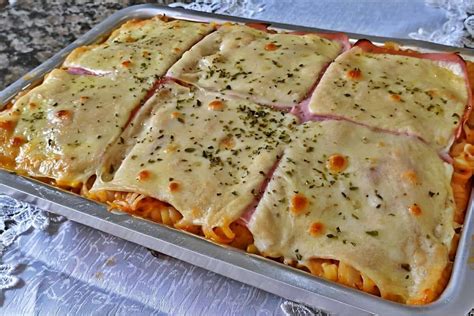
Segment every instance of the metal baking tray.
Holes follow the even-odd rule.
[[[439,299],[430,304],[422,306],[409,306],[388,301],[342,285],[319,278],[268,259],[225,246],[215,244],[195,235],[144,220],[111,212],[103,205],[32,179],[19,176],[11,172],[0,170],[0,192],[35,205],[41,208],[64,216],[72,220],[155,250],[225,276],[248,284],[291,300],[319,308],[331,314],[342,315],[398,315],[402,314],[419,315],[467,315],[474,305],[474,221],[472,195],[456,257],[450,282]],[[134,6],[118,11],[67,47],[8,87],[0,93],[0,108],[4,107],[8,101],[21,91],[41,81],[44,75],[61,64],[67,55],[76,47],[93,43],[103,38],[122,23],[133,18],[148,18],[161,13],[174,18],[208,22],[259,22],[268,24],[273,28],[296,31],[331,32],[327,30],[205,13],[182,9],[147,4]],[[416,40],[396,39],[346,33],[352,41],[365,38],[377,43],[393,41],[408,47],[437,52],[455,51],[460,52],[466,59],[474,59],[474,53],[467,49],[455,48]]]

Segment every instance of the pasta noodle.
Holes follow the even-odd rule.
[[[456,205],[456,210],[454,216],[454,221],[458,224],[463,224],[468,202],[470,196],[471,182],[472,175],[474,171],[474,129],[469,126],[474,126],[474,115],[469,116],[462,127],[462,134],[460,138],[458,138],[452,146],[450,151],[450,155],[453,159],[453,166],[454,170],[451,184]],[[474,63],[467,62],[467,69],[470,82],[474,82]]]
[[[87,189],[83,189],[82,193],[89,198],[107,204],[110,209],[118,209],[132,215],[151,220],[151,221],[180,229],[202,236],[219,243],[224,244],[228,244],[236,248],[245,250],[252,244],[253,240],[251,233],[243,224],[236,222],[231,223],[229,226],[210,229],[195,225],[184,225],[180,223],[182,216],[177,210],[168,204],[142,194],[130,192],[116,192],[104,190],[91,193]]]
[[[246,251],[248,253],[263,256],[271,259],[308,272],[315,276],[339,283],[352,288],[356,289],[394,301],[411,304],[426,304],[436,299],[442,292],[449,280],[452,268],[452,262],[454,259],[460,236],[461,227],[464,221],[467,205],[469,200],[472,182],[472,177],[474,173],[474,115],[465,118],[465,121],[462,121],[460,126],[459,133],[455,139],[449,151],[450,160],[453,168],[453,171],[451,181],[451,188],[456,208],[452,219],[457,226],[449,248],[449,261],[447,265],[442,267],[439,265],[429,271],[434,275],[439,277],[436,286],[427,287],[420,293],[417,296],[407,299],[396,293],[392,293],[389,291],[384,291],[382,285],[377,286],[375,281],[365,273],[359,270],[344,260],[338,260],[326,258],[322,258],[325,256],[318,257],[317,254],[309,258],[305,258],[302,261],[297,255],[297,260],[289,257],[273,257],[261,250],[261,252],[257,246],[257,235],[252,233],[250,229],[248,228],[246,223],[241,219],[234,220],[236,218],[241,215],[232,217],[232,220],[227,220],[224,215],[215,216],[215,221],[208,225],[205,224],[199,225],[194,224],[199,221],[185,220],[186,214],[181,207],[171,201],[164,199],[160,200],[150,196],[158,196],[155,194],[149,193],[149,195],[133,191],[133,189],[125,188],[122,190],[129,190],[130,192],[121,191],[121,189],[116,188],[112,189],[109,188],[96,190],[91,190],[94,184],[98,183],[102,178],[95,174],[90,177],[90,173],[94,173],[94,170],[81,178],[75,178],[71,177],[67,178],[60,178],[62,177],[53,178],[54,173],[48,174],[42,174],[38,173],[29,175],[28,170],[42,169],[37,165],[41,163],[41,159],[37,157],[32,157],[35,159],[30,159],[31,157],[24,158],[24,160],[19,164],[15,159],[19,154],[21,145],[24,145],[25,139],[18,137],[14,137],[13,131],[14,131],[17,124],[17,115],[11,111],[12,104],[9,104],[6,110],[0,113],[0,167],[10,170],[15,170],[22,174],[26,174],[46,183],[71,192],[78,194],[107,205],[110,210],[117,209],[131,215],[146,219],[157,223],[162,224],[194,234],[198,236],[204,237],[219,244],[226,245]],[[193,93],[193,86],[189,85],[189,83],[185,90],[183,85],[168,78],[164,80],[167,82],[168,86],[164,85],[166,89],[161,91],[162,95],[158,95],[157,100],[162,101],[169,97],[169,101],[165,106],[163,105],[156,107],[163,111],[167,109],[166,106],[169,107],[172,115],[168,115],[168,112],[162,112],[166,114],[155,115],[156,122],[152,122],[149,129],[150,133],[149,135],[147,131],[145,137],[141,140],[141,144],[145,144],[146,137],[154,138],[163,137],[161,129],[153,130],[154,127],[156,127],[158,122],[164,126],[170,127],[168,118],[171,116],[174,123],[178,126],[177,131],[181,131],[183,128],[185,120],[188,122],[195,116],[197,117],[196,113],[206,113],[204,115],[209,115],[208,121],[212,122],[216,121],[223,122],[223,118],[228,118],[223,116],[230,108],[234,107],[234,113],[228,114],[230,118],[227,126],[227,123],[220,127],[220,126],[205,135],[207,137],[221,131],[228,127],[228,125],[235,124],[234,117],[243,117],[247,120],[242,121],[247,124],[250,119],[252,127],[245,125],[238,128],[233,128],[236,130],[245,131],[255,127],[255,131],[252,130],[251,137],[247,136],[253,141],[264,139],[270,135],[276,139],[281,140],[281,139],[285,140],[286,139],[283,134],[277,135],[277,131],[281,131],[288,127],[288,131],[293,130],[289,126],[296,122],[296,117],[290,125],[290,118],[286,121],[281,121],[277,127],[275,127],[274,131],[268,132],[268,122],[276,122],[279,114],[286,115],[279,112],[267,110],[268,108],[263,109],[259,108],[260,105],[256,104],[242,108],[242,104],[232,104],[237,98],[230,98],[227,100],[221,101],[220,97],[201,108],[201,100],[197,98],[191,102],[187,99],[190,94]],[[85,67],[92,71],[95,71],[99,73],[106,73],[111,69],[115,69],[115,64],[107,64],[108,69],[101,69],[103,65],[99,62],[97,62],[87,56],[91,53],[94,58],[96,50],[100,51],[102,46],[108,46],[108,44],[102,44],[78,49],[67,59],[71,67]],[[187,160],[192,152],[199,152],[199,154],[192,165],[189,165],[190,171],[192,166],[195,173],[197,166],[203,166],[200,160],[202,155],[211,162],[211,167],[223,166],[224,162],[217,156],[218,150],[216,153],[216,157],[203,150],[201,155],[201,147],[198,151],[195,147],[190,146],[198,143],[193,140],[193,143],[192,143],[181,151],[180,150],[179,146],[174,144],[166,147],[166,151],[172,152],[187,153],[183,156],[179,156],[182,162]],[[349,158],[340,153],[336,153],[329,157],[325,166],[334,176],[339,175],[342,177],[347,176],[347,173],[344,173],[350,162]],[[159,159],[152,159],[145,161],[150,165],[149,169],[155,168],[154,172],[147,170],[143,170],[138,173],[137,179],[133,178],[132,181],[138,181],[142,184],[148,180],[157,180],[158,177],[154,178],[158,173],[161,175],[169,169],[173,169],[167,164],[163,164],[161,172],[156,172],[156,166],[160,164],[161,158]],[[206,146],[206,148],[210,148],[219,147],[219,150],[232,152],[235,157],[242,149],[235,149],[236,144],[239,140],[240,136],[234,138],[229,131],[229,135],[224,135],[218,145],[212,146],[212,142],[210,146]],[[295,196],[300,198],[293,199],[288,207],[294,216],[304,216],[307,210],[308,202],[304,196],[297,192]],[[179,45],[184,47],[177,50],[175,48],[175,52],[168,62],[170,65],[180,56],[182,51],[200,38],[214,29],[214,25],[211,26],[201,25],[202,30],[192,38],[187,40],[190,43]],[[201,44],[205,45],[209,40],[220,35],[227,37],[230,37],[233,42],[238,42],[236,38],[232,38],[234,30],[232,25],[228,24],[220,28],[219,31],[210,36],[207,41],[202,41]],[[243,95],[253,95],[254,91],[253,85],[248,87],[246,86],[245,80],[253,72],[243,73],[237,73],[234,79],[239,82],[241,81],[245,83],[245,84],[241,90]],[[163,188],[167,188],[172,194],[180,191],[183,183],[181,183],[174,178],[168,176],[171,175],[174,177],[174,174],[170,174],[164,178],[170,179],[169,183],[164,183]],[[409,168],[409,170],[404,171],[402,179],[410,185],[414,186],[418,186],[417,173]],[[277,99],[273,100],[273,94],[280,89],[274,89],[272,84],[260,99],[271,105],[278,105]],[[297,91],[298,93],[294,96],[290,94],[296,94],[290,88],[289,92],[285,92],[285,97],[287,99],[287,104],[293,105],[297,101],[308,92],[306,91]],[[267,41],[268,34],[259,32],[255,30],[244,27],[240,27],[242,34],[258,34],[258,43]],[[190,79],[184,75],[188,75],[185,68],[180,67],[179,61],[171,70],[174,70],[170,74],[182,79]],[[242,192],[237,192],[243,185],[246,181],[236,184],[236,191],[231,192],[236,196],[241,196],[247,193],[251,199],[258,196],[253,189],[250,196],[249,190],[242,190]],[[394,43],[387,43],[385,47],[389,50],[402,52],[402,55],[418,54],[414,51],[408,50],[401,51],[399,46]],[[271,166],[272,161],[266,162],[265,167],[255,171],[254,169],[255,177],[260,178],[262,176],[267,177],[268,170]],[[319,238],[325,228],[321,222],[315,222],[313,228],[313,238]],[[274,83],[276,82],[284,84],[286,79],[293,77],[293,73],[288,71],[297,71],[301,65],[294,69],[286,70],[284,69],[279,71],[284,75],[288,77],[288,78],[271,81]],[[216,75],[220,79],[224,78],[225,72],[220,72],[209,69],[208,78],[209,82],[205,82],[206,84],[215,85],[211,79],[212,76]],[[474,83],[474,64],[469,62],[467,64],[467,71],[470,81]],[[349,71],[349,73],[352,73],[351,79],[355,80],[354,87],[357,83],[357,77],[361,77],[361,73],[360,69],[357,68]],[[270,52],[277,50],[280,46],[279,46],[272,42],[263,46],[265,51]],[[169,19],[165,18],[151,20],[150,21],[163,27],[167,26]],[[68,79],[73,75],[63,70],[56,70],[56,75],[61,78],[63,77]],[[121,127],[119,129],[119,125],[114,125],[117,130],[124,131],[126,126],[131,125],[131,118],[125,124],[126,119],[122,119],[125,121],[120,123]],[[268,152],[272,150],[268,144],[263,143],[256,152]],[[331,58],[326,58],[328,61],[333,59],[339,49],[340,44],[334,46],[331,52]],[[106,76],[102,77],[98,76],[91,76],[87,80],[93,82],[97,81],[98,82],[105,80]],[[178,89],[181,95],[186,96],[177,101],[175,96],[170,93],[174,89]],[[123,104],[131,104],[136,103],[143,98],[137,95],[133,100],[128,100]],[[226,78],[222,90],[226,90],[239,89],[229,86]],[[135,21],[132,23],[125,24],[125,26],[135,28],[135,26],[141,24],[142,22]],[[295,38],[275,33],[275,38],[281,37],[285,38],[288,37],[285,41],[292,40]],[[115,100],[115,96],[102,94],[102,91],[98,91],[96,95],[103,97],[105,96]],[[400,102],[400,96],[396,94],[391,94],[391,97],[395,100],[390,100],[394,102]],[[270,160],[276,156],[277,160],[281,159],[280,152],[275,150]],[[57,160],[51,159],[55,165],[56,169],[61,169],[59,159]],[[126,68],[132,64],[133,68],[139,64],[133,65],[129,60],[121,63],[122,66],[128,66]],[[71,103],[78,102],[74,93],[69,96]],[[161,75],[165,71],[161,64],[153,65],[153,66],[160,69]],[[188,54],[184,57],[184,61],[189,63],[193,60],[187,60],[193,57]],[[274,64],[278,66],[278,62],[265,58],[265,62],[271,61],[268,64]],[[140,59],[148,60],[147,56],[148,52],[140,55]],[[187,81],[197,85],[204,83],[194,82],[195,78],[191,76],[191,80]],[[28,144],[23,148],[29,148],[33,151],[35,144]],[[263,120],[258,122],[257,118],[263,118],[267,116],[273,118]],[[250,158],[247,164],[253,163],[258,159],[254,158]],[[329,238],[333,238],[335,236],[326,232],[323,234]],[[320,69],[319,61],[311,61],[316,64],[318,72]],[[140,75],[142,71],[139,68],[134,68],[132,69]],[[134,159],[141,155],[131,155],[129,160],[136,160]],[[246,164],[241,164],[243,165],[241,169],[237,168],[239,172],[247,168]],[[190,102],[185,109],[189,110],[188,114],[182,109],[186,106],[185,102]],[[195,48],[190,50],[193,52],[197,50],[200,54],[199,46],[195,46]],[[375,234],[375,231],[366,231],[366,233],[372,236]],[[293,60],[293,57],[285,56],[285,61]],[[285,145],[279,143],[278,147],[281,145],[282,150],[289,142],[284,142]],[[153,148],[153,152],[161,150],[160,146]],[[240,203],[238,207],[245,209],[245,203]],[[230,65],[226,65],[232,70],[234,66],[234,62]],[[306,148],[306,152],[313,151],[312,147]],[[112,143],[111,142],[105,142],[103,148]],[[377,176],[374,168],[372,176],[375,178]],[[113,36],[117,36],[121,34],[120,32],[116,31]],[[227,173],[233,176],[234,169],[232,170]],[[192,25],[187,22],[185,27],[192,27]],[[101,151],[96,155],[102,157],[103,152]],[[212,61],[213,63],[217,63],[221,62],[217,59]],[[257,131],[262,133],[263,136],[257,136]],[[125,74],[131,70],[122,69]],[[233,178],[230,178],[227,180],[221,182],[230,182]],[[134,107],[134,111],[138,111],[140,107]],[[170,135],[170,139],[174,141],[174,135]],[[232,210],[234,211],[237,208],[234,203]],[[237,64],[244,61],[244,59],[239,59]],[[380,197],[379,193],[375,189],[376,196]],[[105,98],[105,104],[111,100]],[[181,36],[187,38],[186,34],[182,33]],[[132,57],[135,52],[128,52]],[[156,71],[152,66],[150,72]],[[440,143],[448,142],[446,138]],[[360,188],[354,187],[350,189],[358,190]],[[376,281],[378,279],[368,272]],[[114,47],[110,48],[111,53],[112,55]],[[241,178],[249,177],[248,173]],[[173,37],[173,32],[169,31],[171,37]],[[318,41],[315,41],[314,45],[318,46]],[[355,218],[359,219],[355,214],[351,214]],[[330,43],[329,39],[322,41]],[[128,86],[124,80],[123,86]],[[54,108],[56,105],[52,102],[50,102]],[[380,146],[381,147],[385,146],[381,141]],[[117,171],[115,169],[111,171],[112,174]],[[379,204],[376,209],[380,208],[382,204]],[[149,86],[144,86],[143,90],[145,90]],[[359,110],[358,105],[353,108]],[[248,150],[251,146],[248,146],[244,149]],[[188,210],[190,214],[195,210]],[[437,159],[436,153],[432,155]],[[223,192],[219,192],[218,195],[221,196]],[[120,87],[115,89],[120,92]],[[141,91],[144,96],[146,91]],[[193,130],[189,130],[189,133],[192,134]],[[113,134],[109,139],[114,139]],[[127,173],[124,178],[129,178]],[[45,89],[47,92],[53,89]],[[130,111],[123,113],[128,115]],[[343,194],[343,198],[347,198],[347,196]],[[440,256],[446,255],[440,252]],[[88,99],[90,97],[86,97],[83,101]],[[134,118],[134,114],[133,114],[129,116]],[[200,210],[196,210],[196,212],[203,212]],[[410,268],[405,267],[408,272]],[[176,111],[180,107],[180,112]],[[201,112],[197,112],[197,107]],[[469,109],[465,112],[469,114]],[[154,134],[151,136],[152,129]],[[134,188],[133,183],[130,187]],[[232,50],[231,49],[232,56],[234,55]],[[85,164],[90,163],[87,160]],[[156,189],[158,186],[152,186]],[[308,36],[306,37],[312,38],[312,36]],[[219,48],[223,46],[215,46]],[[172,85],[168,84],[172,81]],[[346,93],[344,97],[348,97]],[[179,105],[175,105],[175,103],[179,103]],[[203,190],[200,192],[204,192],[207,190]],[[139,29],[134,31],[139,32]],[[215,118],[220,117],[220,120]],[[265,126],[265,129],[260,127]],[[69,143],[64,146],[69,146]],[[172,160],[171,159],[169,163],[170,165]],[[268,99],[270,95],[272,98]],[[156,190],[162,189],[160,187]],[[246,52],[243,48],[242,51]],[[165,200],[170,203],[164,202]],[[155,36],[159,36],[156,33]],[[151,91],[155,91],[152,88]],[[203,91],[198,93],[204,93]],[[150,95],[150,92],[146,93]],[[31,107],[31,104],[27,105]],[[265,113],[266,110],[269,113]],[[241,136],[244,133],[240,133]],[[95,159],[94,162],[98,162]],[[417,213],[421,213],[421,210]],[[362,267],[361,270],[365,270]],[[127,47],[126,43],[124,46]],[[73,158],[76,159],[75,155]],[[84,87],[86,86],[84,82]],[[260,79],[258,78],[254,80]]]
[[[182,216],[178,211],[171,206],[157,200],[138,193],[128,192],[99,191],[92,193],[88,192],[88,197],[108,205],[110,209],[118,209],[127,213],[170,226],[174,226],[178,223]],[[182,229],[193,230],[191,227],[179,227]]]

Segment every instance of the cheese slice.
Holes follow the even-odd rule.
[[[256,247],[265,255],[296,260],[303,264],[312,258],[322,258],[338,260],[353,267],[373,280],[379,288],[381,296],[405,302],[422,298],[425,292],[435,288],[448,261],[448,252],[453,234],[453,216],[454,204],[450,181],[453,167],[438,158],[435,151],[417,138],[376,132],[362,126],[344,121],[325,121],[321,122],[307,122],[299,126],[274,173],[256,210],[250,219],[248,226],[253,235]]]
[[[465,80],[457,63],[448,63],[422,58],[381,53],[377,54],[365,52],[360,47],[355,47],[341,55],[330,65],[315,90],[309,105],[310,113],[320,115],[338,116],[375,127],[401,133],[408,133],[422,138],[439,149],[446,149],[453,139],[454,132],[460,124],[468,99],[468,93]]]
[[[107,146],[119,136],[130,117],[131,113],[138,105],[147,92],[149,85],[143,83],[139,80],[126,77],[116,77],[82,76],[72,75],[63,70],[55,69],[47,76],[42,84],[18,99],[11,110],[17,116],[18,121],[13,132],[12,139],[16,141],[20,151],[16,157],[16,167],[19,171],[23,171],[31,176],[52,178],[69,185],[86,181],[95,171]]]
[[[126,149],[112,150],[105,163],[102,171],[91,191],[105,190],[137,192],[171,204],[183,215],[180,225],[201,225],[206,229],[212,229],[216,227],[227,227],[241,216],[248,205],[252,203],[267,175],[283,151],[283,145],[290,141],[289,133],[297,122],[293,115],[276,111],[242,100],[226,98],[221,98],[217,95],[169,82],[163,85],[141,110],[134,122],[124,134],[122,144]],[[121,155],[125,157],[122,162]]]
[[[215,32],[209,35],[183,55],[181,59],[169,70],[168,75],[204,88],[250,99],[261,104],[291,107],[303,99],[310,91],[325,66],[337,56],[342,51],[342,43],[326,39],[314,34],[299,35],[280,33],[273,34],[242,25],[225,24]]]
[[[158,17],[145,20],[130,20],[117,29],[103,44],[78,47],[69,55],[64,63],[64,67],[84,69],[97,74],[122,72],[127,73],[143,78],[162,76],[168,69],[183,53],[204,36],[212,31],[213,27],[209,24],[191,22],[182,20],[175,20],[167,22]]]

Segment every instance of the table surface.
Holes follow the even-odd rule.
[[[282,314],[280,306],[284,299],[161,254],[155,256],[143,247],[70,221],[50,226],[48,231],[32,230],[18,238],[3,256],[3,262],[18,264],[15,275],[22,279],[16,288],[0,292],[0,314],[6,315],[29,314],[131,315],[164,314],[246,315],[250,314],[267,315]],[[110,1],[100,2],[68,1],[41,3],[34,1],[18,1],[15,6],[0,7],[0,90],[45,60],[96,24],[120,8],[147,1]],[[256,14],[253,18],[336,30],[391,37],[405,38],[420,27],[431,29],[440,28],[446,19],[443,11],[428,7],[422,1],[400,0],[391,1],[377,0],[366,0],[282,1],[265,1],[265,10]]]

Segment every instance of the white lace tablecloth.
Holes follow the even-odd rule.
[[[70,221],[57,225],[52,225],[48,231],[34,230],[20,238],[4,255],[5,262],[19,263],[18,269],[21,280],[16,289],[4,291],[1,313],[8,314],[103,315],[115,314],[124,315],[152,315],[173,314],[216,315],[221,313],[238,315],[258,313],[269,315],[276,313],[282,300],[278,297],[215,274],[161,254],[155,257],[145,248]]]
[[[4,252],[0,262],[0,287],[15,284],[12,288],[0,292],[0,314],[5,315],[149,315],[173,314],[178,315],[241,315],[256,314],[263,315],[284,314],[281,304],[285,301],[276,296],[169,257],[160,254],[156,257],[147,249],[70,221],[65,220],[58,223],[52,222],[46,230],[32,228],[17,238]],[[226,10],[242,16],[252,14],[254,18],[359,33],[392,37],[407,37],[413,32],[412,36],[444,41],[450,31],[463,32],[463,21],[466,17],[450,16],[451,25],[443,25],[449,21],[445,11],[425,4],[423,0],[364,0],[354,1],[348,0],[252,1],[246,0],[247,7],[235,6],[236,1],[224,1],[218,6],[206,6],[212,10],[217,11],[227,4]],[[26,229],[32,224],[37,227],[45,226],[43,214],[36,212],[37,218],[20,229]],[[438,6],[448,7],[452,1],[445,0],[435,1]],[[287,313],[290,309],[291,305],[285,305]],[[455,43],[461,43],[458,36]],[[9,236],[2,236],[4,242]]]

